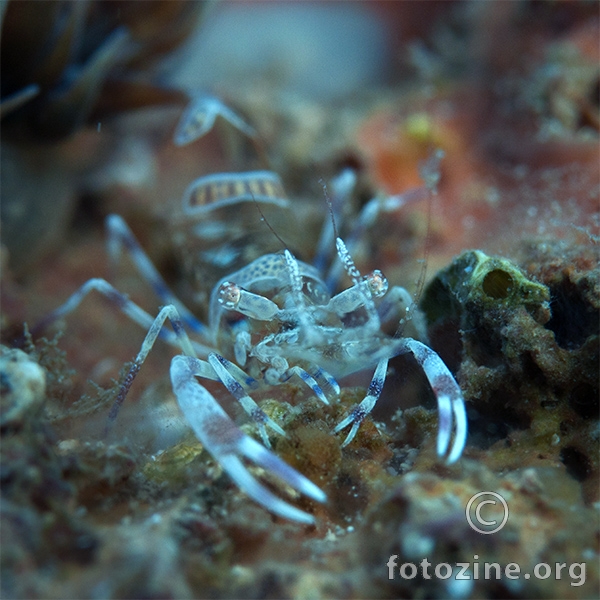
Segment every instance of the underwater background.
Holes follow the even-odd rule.
[[[1,257],[0,457],[1,593],[3,598],[594,598],[600,594],[600,469],[599,465],[600,15],[595,1],[367,1],[345,2],[4,0],[1,5]],[[35,327],[89,278],[104,277],[154,317],[161,303],[125,254],[117,267],[108,260],[104,219],[111,213],[121,214],[171,289],[205,322],[212,288],[221,279],[262,254],[289,248],[301,261],[314,262],[329,212],[323,189],[345,170],[357,177],[354,189],[334,211],[342,238],[356,238],[352,255],[362,273],[381,268],[391,284],[405,286],[419,307],[402,332],[426,340],[454,374],[465,396],[470,432],[461,460],[449,466],[436,456],[437,415],[434,396],[416,362],[405,355],[392,360],[381,400],[348,447],[331,430],[364,395],[371,371],[344,378],[340,403],[326,407],[294,382],[264,390],[255,400],[288,434],[271,440],[275,453],[327,493],[327,503],[317,504],[279,486],[258,466],[252,472],[316,519],[311,526],[278,518],[243,494],[192,434],[178,408],[167,377],[174,350],[158,342],[137,377],[112,428],[106,429],[108,412],[146,333],[100,295],[89,295],[73,313],[46,327]],[[218,205],[192,218],[182,212],[182,199],[192,182],[205,175],[259,170],[278,173],[290,202],[284,206]],[[187,108],[206,93],[239,116],[246,130],[219,114],[203,136],[181,145],[174,138]],[[504,526],[494,533],[478,531],[469,521],[470,499],[491,491],[506,501],[470,514]],[[206,386],[249,435],[258,436],[223,386],[211,381]],[[519,565],[521,577],[508,576],[509,564]],[[368,218],[366,208],[375,198],[378,211]]]

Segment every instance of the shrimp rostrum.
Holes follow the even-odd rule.
[[[279,385],[293,378],[307,385],[311,393],[324,403],[336,402],[340,393],[339,378],[369,368],[375,369],[365,396],[333,430],[332,436],[348,429],[343,446],[351,441],[379,398],[385,382],[389,359],[400,354],[411,353],[422,369],[437,399],[439,418],[437,454],[452,463],[461,456],[467,436],[466,410],[460,388],[441,358],[428,346],[412,338],[386,335],[381,326],[401,304],[398,300],[407,294],[402,288],[394,287],[388,290],[388,282],[379,270],[363,276],[359,273],[343,240],[339,236],[335,241],[337,256],[352,283],[350,287],[332,296],[317,268],[298,260],[287,248],[281,253],[264,255],[220,281],[213,290],[210,301],[208,325],[201,324],[170,291],[137,242],[121,217],[112,214],[107,220],[110,253],[114,255],[122,245],[126,248],[144,277],[149,280],[165,305],[154,319],[101,278],[90,280],[47,318],[53,320],[73,310],[92,288],[105,295],[130,317],[149,330],[121,388],[109,418],[113,418],[153,344],[159,336],[182,351],[171,360],[170,377],[174,393],[187,421],[205,448],[244,492],[275,515],[305,523],[313,523],[313,516],[284,501],[256,479],[247,468],[246,462],[254,463],[277,477],[300,493],[318,502],[326,502],[326,495],[321,489],[278,457],[271,449],[267,429],[285,437],[285,431],[252,400],[252,392],[262,387]],[[202,383],[203,379],[218,381],[235,397],[258,429],[263,444],[242,432]],[[168,319],[173,331],[163,326]]]

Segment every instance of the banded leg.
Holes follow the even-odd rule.
[[[446,460],[449,464],[458,461],[465,447],[468,429],[465,405],[461,390],[456,381],[438,354],[426,345],[411,338],[400,339],[395,355],[410,352],[422,368],[437,399],[439,419],[437,446],[437,456],[445,456],[448,452],[451,437],[454,430],[454,441]],[[378,364],[366,396],[334,430],[335,434],[352,423],[351,430],[343,444],[344,446],[351,442],[364,418],[371,412],[381,393],[386,376],[388,359],[381,359]]]
[[[342,445],[343,447],[349,444],[354,438],[363,420],[372,410],[381,394],[387,373],[388,359],[381,359],[378,364],[368,389],[366,397],[362,400],[360,404],[356,405],[347,417],[334,428],[333,432],[337,433],[346,427],[351,424],[352,426],[350,431]]]
[[[424,344],[410,338],[406,338],[400,341],[413,355],[423,370],[437,399],[439,419],[437,446],[437,456],[443,456],[448,452],[451,436],[454,430],[454,442],[446,460],[450,464],[459,459],[465,447],[468,429],[466,410],[463,396],[459,386],[445,364],[436,352]]]
[[[96,291],[102,294],[132,320],[141,326],[148,330],[140,351],[133,363],[120,389],[108,415],[109,423],[115,420],[119,410],[141,366],[159,336],[172,346],[179,347],[186,354],[195,357],[197,352],[201,354],[209,353],[211,349],[205,346],[191,341],[184,329],[176,307],[172,305],[168,305],[161,309],[158,316],[154,318],[109,283],[103,279],[95,278],[87,281],[60,306],[50,313],[32,328],[32,334],[42,331],[53,322],[66,316],[77,308],[85,297],[92,291]],[[162,328],[167,318],[171,322],[173,332]]]
[[[311,388],[313,392],[324,404],[328,405],[329,402],[321,387],[314,377],[306,370],[299,366],[295,366],[288,369],[279,376],[279,383],[284,383],[294,376],[298,377]]]
[[[328,372],[324,369],[315,365],[311,365],[306,369],[308,373],[312,375],[317,382],[322,381],[321,388],[323,387],[323,383],[332,390],[337,398],[340,394],[341,390],[339,385],[335,378]]]
[[[207,338],[207,327],[199,321],[175,295],[170,289],[142,248],[124,219],[118,215],[112,214],[106,218],[107,242],[107,248],[110,261],[113,268],[119,260],[122,247],[125,247],[130,256],[141,275],[152,287],[154,291],[163,303],[175,305],[181,317],[188,327],[192,330]]]
[[[265,425],[285,437],[285,431],[264,413],[252,398],[245,392],[244,386],[255,390],[258,386],[258,382],[247,374],[235,364],[216,353],[211,353],[208,358],[209,363],[220,380],[228,390],[238,401],[245,411],[257,425],[263,442],[267,448],[271,448]],[[279,378],[277,383],[283,383],[296,375],[310,387],[318,398],[326,404],[330,404],[316,380],[306,371],[300,367],[296,366],[286,370]]]
[[[246,393],[243,386],[244,384],[254,388],[257,388],[257,382],[246,374],[234,364],[223,357],[216,353],[211,353],[207,359],[219,379],[233,396],[237,399],[241,406],[257,425],[262,439],[265,445],[270,448],[271,446],[266,430],[265,425],[284,436],[286,435],[284,430],[265,414],[252,398]]]
[[[196,358],[196,354],[193,346],[184,328],[177,309],[174,305],[167,305],[161,309],[159,313],[153,321],[145,337],[140,350],[133,363],[120,389],[108,415],[109,422],[114,421],[123,402],[136,376],[158,337],[168,330],[163,330],[164,323],[168,319],[173,329],[177,344],[181,349],[185,355]],[[210,372],[204,376],[218,381],[218,377],[211,377]]]
[[[268,510],[284,518],[310,524],[314,522],[314,517],[289,504],[276,496],[254,478],[240,459],[246,458],[276,476],[297,491],[320,503],[326,501],[326,495],[314,484],[260,444],[242,432],[232,421],[210,393],[194,379],[196,375],[204,372],[203,361],[185,356],[175,356],[172,361],[170,370],[171,380],[179,405],[196,435],[207,450],[245,493]]]
[[[46,315],[31,328],[31,333],[34,337],[38,335],[54,322],[73,312],[90,292],[95,291],[103,295],[116,307],[133,321],[148,331],[155,319],[148,313],[132,301],[124,294],[120,292],[104,279],[94,277],[86,282],[77,290],[61,305]],[[181,346],[175,333],[168,330],[161,330],[160,337],[169,344],[176,347]],[[190,342],[196,353],[205,355],[212,351],[210,347],[194,342]]]

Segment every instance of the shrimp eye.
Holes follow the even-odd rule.
[[[238,285],[230,282],[225,282],[219,287],[218,294],[218,302],[228,310],[235,310],[239,303],[242,290]]]
[[[388,283],[387,279],[383,273],[379,270],[375,270],[365,276],[365,280],[373,297],[379,297],[384,296],[388,289]]]

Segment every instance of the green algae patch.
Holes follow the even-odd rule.
[[[550,292],[548,287],[527,277],[519,267],[506,258],[487,255],[479,250],[471,250],[460,255],[445,269],[439,272],[426,289],[421,305],[430,323],[434,323],[448,314],[458,316],[462,309],[470,304],[483,309],[506,308],[524,306],[541,324],[549,319],[548,304],[550,300]]]

